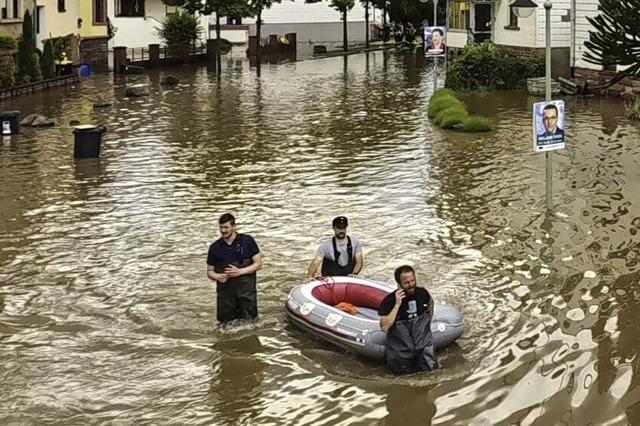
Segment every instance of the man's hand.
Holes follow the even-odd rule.
[[[228,279],[228,275],[226,274],[217,274],[216,282],[217,281],[221,283],[226,283],[226,282]]]
[[[228,277],[232,278],[235,277],[242,275],[242,270],[233,265],[230,265],[226,268],[225,269],[224,274]]]
[[[405,291],[402,289],[400,289],[395,292],[395,302],[396,306],[400,306],[402,302],[406,295]]]

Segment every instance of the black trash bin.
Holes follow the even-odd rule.
[[[5,111],[0,113],[0,120],[1,124],[0,131],[3,136],[8,135],[14,135],[18,133],[19,129],[19,111]]]
[[[105,127],[92,125],[80,125],[74,127],[74,158],[95,158],[99,157],[102,134],[107,131]]]

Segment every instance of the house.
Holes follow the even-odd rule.
[[[308,4],[301,0],[293,0],[275,4],[269,9],[265,9],[262,14],[262,23],[261,34],[263,38],[271,34],[283,35],[287,33],[296,33],[298,42],[342,42],[343,27],[341,14],[329,6],[327,1]],[[256,35],[255,18],[242,19],[242,26],[234,25],[238,22],[226,17],[221,21],[229,25],[221,25],[222,31],[221,37],[226,38],[234,42],[243,42],[249,34]],[[365,9],[358,0],[347,16],[348,38],[349,42],[363,42],[365,38]],[[381,12],[370,5],[370,25],[376,20],[381,20]],[[210,27],[211,37],[215,39],[215,17]],[[238,36],[237,31],[245,31]]]
[[[448,7],[448,24],[447,45],[451,48],[463,48],[471,40],[479,43],[485,40],[491,40],[495,43],[504,46],[513,53],[543,55],[546,47],[545,10],[542,1],[538,1],[538,7],[531,17],[524,19],[517,18],[509,6],[510,0],[495,1],[479,0],[449,0]],[[554,0],[551,16],[551,26],[552,68],[554,76],[561,75],[568,77],[570,73],[570,60],[572,40],[572,33],[571,10],[573,0]]]
[[[150,44],[164,44],[158,33],[158,29],[161,25],[163,19],[169,14],[178,12],[179,8],[165,5],[161,0],[108,0],[107,9],[107,15],[113,27],[114,36],[109,42],[110,49],[116,46],[125,46],[131,48],[146,47]],[[201,26],[206,29],[209,21],[207,16],[201,16]],[[202,43],[206,38],[207,34],[202,34]]]
[[[22,33],[22,22],[25,10],[29,9],[31,12],[35,3],[35,0],[0,0],[0,35],[11,35],[17,37]]]

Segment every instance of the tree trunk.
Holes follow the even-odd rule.
[[[345,52],[348,51],[348,44],[347,23],[347,12],[346,8],[343,12],[343,49]]]
[[[387,2],[388,1],[384,0],[383,9],[383,42],[385,45],[388,40],[388,31],[389,33],[387,26],[388,26],[387,21]]]
[[[216,53],[218,54],[220,53],[221,45],[221,33],[220,22],[219,11],[216,11]]]
[[[256,26],[256,39],[257,41],[256,46],[257,46],[256,50],[256,54],[258,54],[258,52],[261,46],[261,29],[262,21],[261,16],[262,10],[260,10],[257,15]]]
[[[365,42],[366,48],[369,48],[369,1],[367,0],[365,2]]]

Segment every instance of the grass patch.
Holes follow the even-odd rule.
[[[467,132],[488,132],[493,128],[490,120],[484,117],[474,116],[469,116],[467,109],[464,103],[457,98],[452,90],[448,89],[439,89],[434,93],[429,102],[428,109],[428,117],[436,125],[442,128],[447,129],[461,130]]]
[[[492,125],[489,119],[485,117],[475,116],[468,116],[462,124],[462,130],[465,132],[474,133],[487,132],[492,129]]]
[[[428,116],[431,120],[435,118],[443,111],[449,108],[458,106],[462,108],[466,109],[463,103],[455,97],[451,95],[443,95],[435,99],[430,100],[428,110]]]

